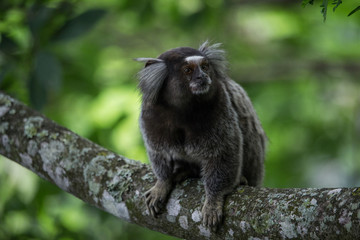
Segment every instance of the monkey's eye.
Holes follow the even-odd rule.
[[[201,69],[205,71],[207,71],[209,68],[209,64],[205,63],[201,65]]]
[[[183,70],[185,74],[189,74],[192,73],[193,70],[189,67],[185,67]]]

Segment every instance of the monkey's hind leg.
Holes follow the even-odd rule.
[[[167,180],[163,181],[161,180],[157,180],[156,184],[149,190],[145,193],[146,203],[148,209],[150,214],[154,217],[155,217],[159,214],[161,209],[166,202],[168,196],[172,188],[173,184],[171,180]]]
[[[174,169],[173,166],[173,162],[169,160],[160,153],[159,152],[149,151],[148,153],[155,174],[157,178],[155,185],[149,190],[145,194],[145,201],[150,214],[155,217],[159,214],[161,209],[166,202],[169,194],[173,187],[173,178],[172,173]]]

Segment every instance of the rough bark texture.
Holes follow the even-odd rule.
[[[24,166],[49,181],[86,202],[106,211],[124,220],[135,223],[160,232],[186,239],[285,239],[290,238],[323,239],[358,239],[360,235],[360,188],[318,189],[276,189],[241,187],[227,197],[225,207],[225,219],[223,225],[216,233],[202,226],[200,213],[204,198],[203,184],[198,180],[188,180],[177,186],[171,195],[165,210],[157,219],[153,219],[149,214],[144,203],[143,193],[151,187],[155,180],[149,166],[132,160],[127,159],[103,148],[81,137],[66,129],[4,94],[0,92],[0,154]]]

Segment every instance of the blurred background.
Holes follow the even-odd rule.
[[[206,39],[216,42],[222,42],[230,64],[229,75],[244,87],[251,98],[270,140],[266,163],[266,174],[264,186],[275,188],[312,187],[360,187],[360,12],[346,17],[357,5],[356,1],[345,1],[334,11],[330,2],[325,23],[320,8],[321,1],[303,8],[300,1],[282,0],[261,1],[207,0],[183,0],[179,1],[163,0],[46,0],[0,0],[0,89],[43,113],[51,119],[77,133],[117,153],[144,163],[148,162],[138,126],[140,96],[137,87],[136,73],[143,65],[132,60],[137,57],[155,57],[168,49],[180,46],[188,46],[196,48]],[[0,239],[175,239],[170,237],[127,223],[88,205],[41,179],[31,172],[0,156]]]

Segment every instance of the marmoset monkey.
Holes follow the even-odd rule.
[[[234,187],[240,183],[240,179],[252,187],[261,185],[263,177],[266,136],[249,98],[243,88],[227,76],[227,64],[224,51],[219,48],[220,44],[209,45],[207,40],[197,49],[186,47],[172,49],[162,54],[157,58],[138,58],[137,61],[145,62],[145,67],[138,73],[140,90],[142,94],[142,103],[140,119],[140,127],[150,161],[157,180],[156,184],[145,194],[147,206],[151,215],[156,217],[175,184],[187,177],[201,176],[204,183],[206,196],[202,211],[203,225],[212,227],[216,226],[221,222],[223,215],[224,196],[232,191]]]

